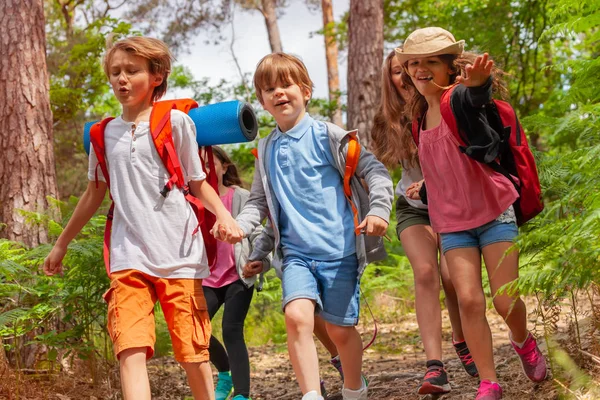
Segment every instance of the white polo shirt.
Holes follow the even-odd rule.
[[[164,278],[205,278],[210,274],[201,232],[191,236],[197,225],[197,219],[181,190],[174,187],[165,199],[159,192],[170,177],[154,146],[147,122],[140,122],[138,126],[119,117],[107,124],[105,131],[105,144],[107,164],[111,184],[110,191],[115,204],[110,250],[110,271],[115,272],[128,269],[135,269],[152,276]],[[192,120],[185,113],[175,110],[171,113],[171,120],[175,149],[180,159],[184,176],[188,180],[204,180],[206,176],[202,169],[196,141],[196,131]],[[88,180],[95,181],[97,159],[92,146],[89,157]],[[102,172],[98,167],[98,179],[105,181]]]

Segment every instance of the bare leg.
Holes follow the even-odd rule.
[[[479,248],[472,247],[448,250],[445,255],[451,279],[454,285],[457,295],[463,331],[465,338],[478,369],[480,379],[487,379],[493,381],[497,381],[494,364],[491,331],[486,316],[486,301],[482,286],[481,263],[481,256]]]
[[[210,400],[214,399],[214,386],[212,376],[212,371],[209,362],[186,363],[180,363],[186,372],[187,377],[193,396],[195,400]]]
[[[456,291],[450,277],[445,257],[441,254],[440,259],[440,273],[445,296],[445,302],[452,328],[453,339],[458,342],[462,342],[464,338],[460,316]]]
[[[517,342],[524,342],[528,335],[526,315],[526,306],[517,293],[510,295],[504,293],[498,296],[496,293],[500,287],[518,278],[518,252],[516,249],[505,255],[505,253],[513,244],[510,242],[500,242],[485,246],[482,250],[489,278],[491,290],[494,297],[494,306],[498,313],[503,317],[510,329],[513,340]]]
[[[150,400],[151,396],[150,387],[146,364],[147,347],[139,347],[124,350],[119,353],[120,371],[121,383],[124,400]]]
[[[330,354],[331,358],[332,358],[338,355],[338,351],[335,345],[329,336],[327,332],[326,323],[319,315],[315,315],[314,324],[314,334],[318,339],[324,346]]]
[[[441,335],[441,310],[439,297],[440,293],[440,280],[438,266],[438,247],[437,236],[428,225],[413,225],[403,230],[400,235],[402,244],[413,270],[415,290],[415,303],[417,320],[427,360],[441,360],[442,356]]]
[[[362,386],[361,372],[362,364],[362,341],[360,335],[354,326],[340,326],[326,323],[328,333],[339,351],[340,358],[344,372],[344,387],[353,390],[359,390]]]
[[[313,337],[314,323],[315,301],[301,298],[292,301],[285,306],[285,315],[288,350],[291,362],[302,393],[305,394],[313,390],[320,394],[320,385],[318,365],[318,357]]]

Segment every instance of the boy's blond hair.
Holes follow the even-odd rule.
[[[163,80],[161,84],[154,89],[152,96],[153,102],[161,98],[167,92],[167,78],[171,71],[171,64],[173,57],[170,51],[165,43],[158,39],[140,36],[135,36],[120,40],[114,43],[108,43],[106,53],[103,60],[103,68],[107,77],[110,76],[109,71],[110,63],[113,56],[117,50],[121,50],[133,55],[145,58],[148,62],[149,74],[162,76]]]
[[[257,65],[253,81],[259,103],[263,104],[262,91],[278,82],[286,84],[297,84],[303,89],[307,89],[312,94],[314,85],[303,62],[297,57],[281,52],[275,52],[262,58]]]

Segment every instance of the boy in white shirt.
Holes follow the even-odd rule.
[[[131,37],[118,42],[108,49],[104,59],[104,69],[115,95],[122,106],[122,115],[107,124],[104,131],[105,155],[109,176],[105,177],[98,167],[98,158],[92,148],[89,156],[88,186],[77,206],[73,215],[44,263],[44,272],[49,275],[60,272],[68,244],[80,231],[101,205],[108,187],[106,177],[111,183],[111,195],[115,204],[110,250],[110,288],[104,296],[108,304],[108,328],[120,366],[122,390],[125,400],[151,398],[146,362],[152,355],[155,340],[153,311],[156,300],[160,301],[171,334],[175,356],[185,370],[195,399],[213,399],[214,393],[208,350],[211,328],[201,281],[210,274],[202,234],[191,234],[199,223],[181,190],[172,190],[167,197],[160,196],[160,190],[170,178],[155,147],[149,127],[149,119],[155,102],[166,92],[172,57],[166,45],[160,40],[144,37]],[[194,123],[185,113],[175,110],[171,114],[172,135],[175,149],[191,194],[199,199],[216,217],[221,237],[230,240],[242,238],[241,231],[211,186],[207,184],[199,156]]]

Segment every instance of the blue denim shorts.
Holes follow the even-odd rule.
[[[518,228],[514,222],[509,223],[501,222],[495,220],[476,228],[464,231],[449,233],[441,233],[441,245],[443,253],[453,249],[475,247],[481,249],[491,244],[499,242],[513,242],[518,233]]]
[[[290,301],[301,298],[314,300],[317,304],[316,311],[325,321],[338,326],[354,326],[358,324],[359,314],[359,294],[358,261],[356,255],[353,254],[344,258],[331,261],[319,261],[299,256],[285,256],[283,260],[283,274],[282,278],[283,296],[283,310]]]

